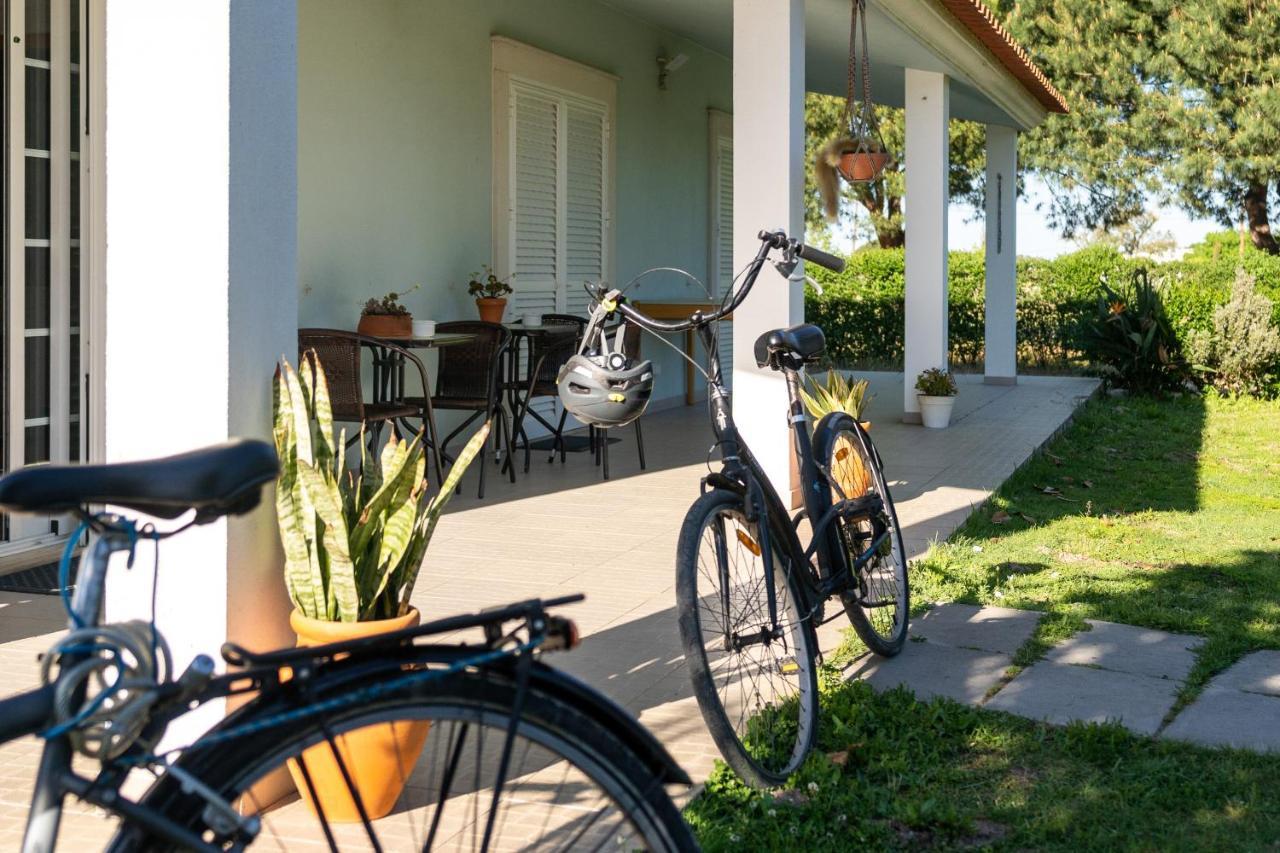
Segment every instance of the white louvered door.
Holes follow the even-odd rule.
[[[608,178],[609,125],[606,106],[516,79],[510,80],[510,127],[509,268],[514,272],[511,320],[529,313],[568,313],[586,316],[589,302],[583,284],[607,278],[609,241]],[[550,398],[540,398],[533,406],[546,419],[558,418],[557,402]]]

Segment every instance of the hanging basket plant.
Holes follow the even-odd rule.
[[[837,214],[839,177],[850,183],[869,183],[878,180],[893,160],[885,145],[877,122],[872,98],[865,0],[852,0],[846,101],[841,120],[841,132],[819,150],[815,164],[815,173],[827,218],[834,220]],[[859,81],[860,70],[861,100],[855,99],[855,90]],[[859,40],[859,18],[863,23]]]

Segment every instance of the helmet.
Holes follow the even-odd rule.
[[[624,426],[638,418],[646,408],[653,391],[653,371],[650,361],[633,359],[620,352],[592,352],[575,354],[562,366],[557,378],[559,397],[566,409],[581,421],[591,425],[608,428]]]

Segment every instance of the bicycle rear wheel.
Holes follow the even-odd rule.
[[[831,501],[853,500],[871,495],[880,497],[880,509],[872,516],[840,518],[833,522],[831,540],[838,549],[838,557],[849,565],[866,552],[880,532],[888,532],[873,557],[857,572],[855,587],[841,594],[847,616],[858,635],[871,650],[883,656],[894,656],[901,650],[906,639],[909,615],[909,594],[906,557],[893,501],[872,443],[864,429],[846,413],[825,416],[815,431],[814,451],[818,460],[836,483],[831,488]]]
[[[711,734],[727,764],[747,783],[760,788],[777,786],[799,767],[811,748],[817,725],[818,706],[815,638],[795,571],[771,536],[778,631],[771,630],[764,568],[757,525],[746,520],[740,495],[718,489],[702,496],[691,508],[684,521],[677,552],[677,609],[681,636],[696,698]]]
[[[189,750],[179,764],[245,814],[257,814],[262,824],[252,849],[428,850],[571,850],[634,849],[673,851],[698,849],[662,783],[633,751],[601,723],[559,697],[529,686],[510,751],[504,749],[517,697],[513,682],[484,670],[459,672],[395,691],[376,700],[294,725],[269,729],[210,748]],[[370,750],[359,738],[388,725],[422,733],[420,752],[411,745],[389,757],[404,787],[389,815],[367,821],[337,822],[324,814],[324,805],[353,800],[346,791],[319,795],[320,809],[312,808],[301,793],[313,789],[336,750],[352,775]],[[143,802],[219,846],[231,848],[231,841],[210,827],[205,803],[168,778],[155,786]],[[112,850],[167,850],[167,846],[135,830],[124,830]]]

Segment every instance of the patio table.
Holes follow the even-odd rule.
[[[375,402],[387,402],[405,398],[405,359],[393,349],[383,349],[373,355],[373,394]],[[464,343],[477,337],[473,334],[457,333],[447,333],[424,337],[390,337],[379,339],[406,349],[433,349]],[[424,417],[426,421],[428,436],[423,440],[431,449],[436,465],[437,479],[442,482],[444,456],[437,442],[437,430],[432,403],[432,390],[424,387]]]
[[[536,364],[532,360],[534,341],[548,337],[564,335],[575,335],[579,332],[574,326],[562,324],[529,325],[517,321],[503,324],[512,336],[512,344],[507,355],[507,401],[512,413],[512,426],[513,440],[523,435],[527,449],[529,439],[523,428],[524,418],[529,414],[532,395],[528,394],[521,400],[518,393],[521,388],[528,388],[532,378],[536,376],[542,366],[541,358]],[[527,369],[522,377],[520,369],[520,358],[522,341],[529,356],[526,360]],[[514,467],[514,447],[506,463]],[[535,411],[534,417],[543,420]],[[553,428],[544,422],[548,429]]]

